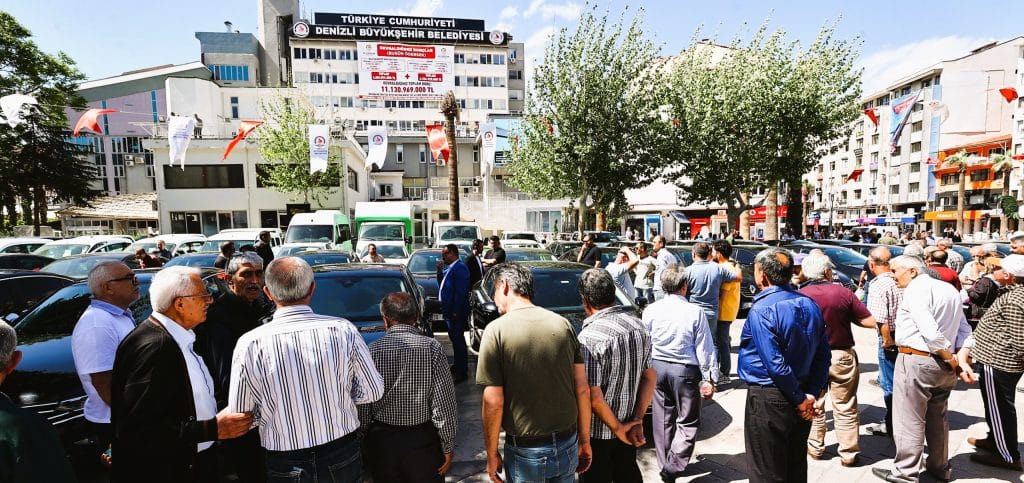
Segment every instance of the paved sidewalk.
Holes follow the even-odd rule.
[[[743,416],[746,390],[733,374],[734,383],[718,393],[703,407],[703,419],[693,460],[687,474],[679,482],[747,481],[743,434]],[[985,436],[986,430],[981,399],[977,387],[959,383],[949,401],[950,451],[953,479],[965,482],[1024,481],[1020,473],[978,465],[969,461],[969,455],[975,450],[965,442],[968,436]],[[489,481],[485,471],[485,457],[480,419],[481,391],[471,380],[456,387],[461,411],[456,453],[447,482],[468,482]],[[823,460],[809,460],[809,482],[882,482],[870,472],[872,466],[890,467],[895,449],[891,440],[885,437],[862,435],[860,440],[862,464],[855,468],[843,468],[836,453],[836,438],[830,430],[826,438],[827,450]],[[861,380],[858,395],[862,425],[881,421],[884,414],[881,390],[867,381],[877,376],[877,340],[873,331],[855,327],[856,349],[860,358]],[[640,465],[646,481],[659,482],[659,468],[651,445],[640,450]],[[743,321],[739,321],[732,326],[734,370],[735,365],[735,347],[738,343]],[[1024,415],[1024,395],[1018,395],[1016,407],[1019,413]],[[471,374],[475,369],[476,356],[471,352]],[[446,336],[439,333],[437,338],[450,347]],[[1018,431],[1024,435],[1024,427],[1018,419]],[[831,411],[827,415],[831,426]]]

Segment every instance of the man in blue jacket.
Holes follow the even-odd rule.
[[[785,249],[773,248],[761,251],[755,259],[754,278],[761,291],[755,297],[742,331],[739,354],[738,376],[748,384],[745,415],[745,446],[751,473],[750,482],[807,482],[807,442],[812,420],[821,411],[815,407],[816,398],[826,387],[831,359],[831,354],[820,309],[812,299],[793,290],[790,286],[793,269],[793,255]]]
[[[449,243],[443,249],[437,269],[437,278],[439,285],[439,296],[442,307],[442,313],[446,323],[453,348],[454,356],[454,364],[452,368],[453,381],[457,384],[463,382],[468,378],[468,358],[464,332],[470,309],[468,296],[469,288],[469,269],[460,259],[458,246]]]

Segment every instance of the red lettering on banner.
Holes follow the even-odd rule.
[[[443,82],[443,74],[419,73],[418,78],[419,81],[430,82]]]
[[[413,58],[434,59],[436,55],[434,46],[425,46],[379,43],[377,46],[378,55],[384,57],[398,57]]]
[[[393,72],[372,72],[372,80],[397,80],[397,73]]]

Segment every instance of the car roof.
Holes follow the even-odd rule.
[[[134,258],[136,254],[127,252],[93,252],[91,253],[86,253],[76,254],[54,259],[56,261],[87,258],[108,258],[114,260],[121,260],[125,258]]]
[[[338,264],[329,264],[319,265],[312,267],[313,271],[317,273],[330,272],[350,272],[357,271],[383,273],[401,273],[406,270],[404,265],[383,263],[342,263]]]
[[[504,248],[506,252],[547,252],[549,251],[545,248],[536,247],[528,246],[511,246]]]
[[[6,238],[0,238],[0,246],[7,246],[15,244],[39,242],[48,243],[54,240],[45,238],[38,237],[10,237]]]
[[[32,276],[51,277],[74,281],[76,279],[59,274],[47,272],[35,271],[16,269],[0,269],[0,279],[22,278]]]
[[[439,253],[444,249],[440,248],[421,248],[413,251],[410,255],[410,257],[418,253],[435,252]]]
[[[532,270],[585,270],[593,267],[579,263],[564,261],[551,261],[530,260],[515,262]]]

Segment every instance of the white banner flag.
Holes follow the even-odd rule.
[[[0,97],[0,109],[3,113],[7,123],[12,127],[16,127],[24,121],[24,115],[27,113],[29,105],[38,105],[36,98],[30,95],[20,94],[16,93]]]
[[[193,134],[195,120],[191,117],[179,116],[170,116],[168,120],[168,136],[170,157],[169,164],[173,165],[176,161],[180,159],[182,171],[184,166],[187,149]]]
[[[368,130],[368,135],[369,151],[367,157],[367,162],[366,169],[368,170],[375,166],[379,169],[383,167],[386,155],[388,143],[388,135],[386,126],[370,126]]]
[[[318,124],[308,125],[310,152],[310,173],[321,172],[326,172],[328,167],[329,135],[330,126]]]
[[[489,175],[494,166],[496,145],[496,127],[494,123],[480,123],[481,147],[481,170],[483,175]]]

